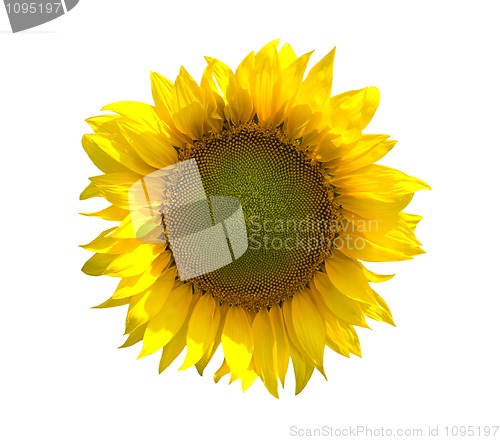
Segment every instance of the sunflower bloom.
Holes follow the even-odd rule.
[[[362,133],[379,105],[379,92],[374,86],[331,96],[334,49],[305,74],[311,52],[298,57],[290,46],[273,41],[256,53],[248,54],[235,71],[217,59],[209,57],[199,85],[183,67],[174,82],[156,73],[151,74],[153,105],[128,101],[104,106],[106,113],[87,120],[94,133],[82,136],[86,153],[103,174],[91,178],[80,199],[102,197],[111,205],[89,215],[116,223],[83,248],[95,253],[81,269],[90,276],[108,275],[120,279],[113,295],[98,307],[127,306],[124,348],[142,341],[141,358],[161,350],[160,373],[184,351],[181,370],[194,366],[201,375],[220,346],[225,358],[213,377],[216,382],[228,374],[231,382],[239,379],[244,391],[259,377],[269,392],[277,398],[279,384],[284,385],[291,358],[297,394],[302,391],[316,368],[326,377],[323,362],[325,346],[344,356],[362,355],[355,327],[369,327],[366,318],[394,324],[388,305],[371,287],[394,276],[372,273],[361,262],[408,260],[423,252],[413,232],[422,217],[402,212],[416,191],[429,188],[424,181],[377,163],[396,144],[387,135]]]

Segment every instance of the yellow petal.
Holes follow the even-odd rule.
[[[329,103],[333,77],[333,64],[335,53],[335,47],[322,59],[315,65],[314,65],[304,81],[299,91],[297,99],[298,103],[307,103],[311,106],[313,110],[319,109],[319,110]]]
[[[189,136],[194,140],[201,139],[204,133],[203,128],[205,124],[205,111],[202,104],[203,99],[201,89],[185,69],[182,68],[175,82],[172,94],[172,118],[178,130]]]
[[[282,70],[286,69],[287,67],[297,59],[297,57],[293,49],[289,43],[284,43],[283,45],[278,52],[278,56],[280,64]]]
[[[110,120],[106,119],[104,123],[99,123],[99,133],[95,134],[88,134],[84,136],[85,142],[92,144],[92,148],[96,150],[99,149],[104,154],[110,157],[125,168],[140,175],[147,175],[154,171],[155,169],[142,160],[131,146],[127,140],[121,133],[121,129],[118,121],[123,119],[121,116],[113,115],[113,119]],[[86,120],[90,123],[99,117]],[[123,171],[117,170],[112,172]]]
[[[172,82],[163,76],[155,72],[151,72],[150,78],[151,80],[152,93],[155,104],[155,109],[158,115],[165,125],[168,133],[170,142],[174,145],[179,147],[192,140],[191,138],[180,132],[175,126],[175,124],[172,118],[172,96],[174,85]]]
[[[360,139],[356,142],[351,150],[331,163],[326,165],[326,169],[331,169],[334,175],[339,176],[347,175],[352,172],[373,164],[382,158],[396,145],[397,141],[391,140],[387,140],[388,135],[361,135]]]
[[[215,372],[214,376],[214,380],[217,384],[220,380],[220,379],[226,375],[231,373],[231,370],[227,364],[225,360],[224,360],[220,368]]]
[[[309,52],[294,60],[284,69],[282,76],[282,93],[288,105],[292,105],[295,98],[300,88],[305,71],[312,52]]]
[[[158,117],[151,105],[142,102],[134,101],[120,101],[105,105],[101,110],[104,111],[110,111],[118,114],[126,118],[134,119],[144,124],[146,128],[156,129],[158,126]]]
[[[339,250],[333,250],[332,255],[325,260],[325,268],[332,284],[344,295],[356,301],[360,301],[369,304],[378,305],[373,295],[373,291],[369,285],[367,280],[363,272],[361,264],[344,255]]]
[[[397,214],[409,204],[413,197],[413,192],[399,197],[394,197],[394,199],[390,201],[381,201],[367,195],[363,196],[359,194],[353,195],[340,195],[336,200],[342,205],[343,209],[353,212],[363,217],[370,219],[377,219],[390,216]]]
[[[152,93],[156,111],[161,118],[165,121],[171,121],[171,102],[174,85],[172,82],[160,74],[155,72],[151,72],[150,76],[152,91]]]
[[[340,136],[340,142],[344,144],[349,144],[359,139],[362,131],[370,121],[374,114],[378,106],[380,98],[379,90],[375,87],[368,87],[361,90],[357,90],[351,91],[332,97],[330,101],[331,121],[331,131]]]
[[[150,244],[141,244],[132,249],[117,256],[113,259],[103,272],[103,274],[110,276],[123,278],[136,276],[146,271],[157,257],[163,252],[164,252],[165,246],[161,244],[154,245]]]
[[[391,279],[396,275],[394,274],[390,274],[386,275],[378,274],[367,269],[363,266],[363,272],[369,282],[373,282],[375,283],[387,281]]]
[[[389,202],[411,193],[424,189],[431,189],[423,180],[405,174],[400,171],[380,165],[371,165],[344,176],[335,176],[331,181],[339,194],[374,198],[372,199]]]
[[[276,354],[276,345],[274,332],[267,309],[263,308],[256,315],[253,322],[252,327],[254,346],[253,358],[256,372],[261,378],[269,392],[278,399],[277,363]]]
[[[107,110],[119,113],[122,117],[116,119],[117,130],[143,161],[152,167],[158,169],[171,164],[177,161],[177,154],[173,148],[168,136],[168,132],[163,122],[153,107],[145,103],[130,101],[122,101],[105,106],[102,110]]]
[[[196,368],[199,374],[203,375],[204,370],[216,352],[221,342],[221,338],[226,315],[229,308],[226,302],[221,305],[217,304],[216,314],[218,309],[220,315],[219,322],[216,329],[214,327],[214,335],[212,339],[212,328],[211,331],[210,342],[205,352],[200,360],[196,364]]]
[[[163,372],[167,368],[168,368],[175,359],[180,355],[184,348],[186,344],[187,320],[181,328],[172,339],[169,343],[164,346],[162,350],[162,354],[159,365],[159,373]]]
[[[170,294],[172,287],[172,283],[170,275],[166,273],[144,292],[136,295],[130,298],[130,304],[126,319],[126,330],[125,332],[129,334],[137,328],[153,318],[162,308]]]
[[[281,79],[277,49],[278,39],[265,45],[255,56],[255,70],[251,82],[251,92],[253,99],[255,111],[259,120],[262,125],[279,125],[282,119],[283,113],[283,108],[280,108],[282,104],[280,100],[281,86]]]
[[[269,315],[274,331],[276,350],[277,372],[283,387],[285,383],[285,379],[289,363],[290,355],[290,350],[289,343],[285,328],[283,315],[281,308],[277,306],[272,306],[269,312]]]
[[[124,239],[129,238],[136,238],[136,231],[132,222],[132,218],[130,214],[124,218],[120,224],[112,234],[113,237]]]
[[[177,358],[184,348],[186,344],[186,340],[187,332],[189,321],[192,311],[196,304],[199,299],[199,295],[194,293],[189,309],[188,314],[182,326],[168,344],[164,346],[159,366],[159,374],[163,371]]]
[[[415,231],[415,229],[417,225],[423,217],[419,215],[412,214],[406,213],[401,212],[400,214],[399,212],[399,217],[406,225],[411,231]]]
[[[318,310],[322,316],[325,325],[326,343],[331,349],[344,356],[349,357],[351,353],[361,357],[361,350],[358,336],[352,324],[347,323],[329,311],[328,307],[319,307]],[[360,304],[364,312],[366,308],[374,306],[366,304]]]
[[[93,136],[97,136],[88,134],[83,136],[82,141],[82,145],[85,151],[94,164],[102,171],[106,173],[129,171],[125,166],[121,164],[107,153],[100,148],[98,144],[94,141]]]
[[[340,293],[336,287],[331,282],[329,277],[325,273],[317,272],[313,278],[314,287],[311,287],[313,294],[315,293],[320,296],[321,299],[325,306],[334,314],[341,319],[349,323],[363,327],[368,327],[363,315],[363,312],[358,302],[351,299]]]
[[[382,243],[377,242],[370,240],[363,234],[359,235],[354,233],[341,233],[337,239],[346,243],[355,242],[356,246],[346,246],[338,247],[344,254],[354,259],[373,262],[396,261],[410,260],[415,256],[425,252],[417,244],[407,243],[406,240],[399,240],[393,237],[378,238]]]
[[[143,347],[139,357],[144,357],[158,350],[168,344],[181,328],[187,316],[192,300],[192,288],[191,284],[184,284],[174,289],[169,293],[165,291],[166,299],[161,309],[148,322],[143,341]]]
[[[328,112],[333,72],[333,63],[335,48],[311,69],[304,82],[300,84],[290,106],[284,128],[289,137],[293,139],[301,137],[303,144],[311,146],[316,145],[326,132],[328,120],[324,117]],[[303,74],[302,68],[306,65],[311,54],[304,55],[296,61],[299,69],[295,74]],[[285,72],[289,75],[292,72]]]
[[[147,324],[143,324],[135,329],[135,330],[131,332],[127,339],[119,348],[124,348],[129,347],[137,343],[143,339],[144,333],[146,329]]]
[[[238,376],[242,375],[249,365],[252,358],[254,344],[252,332],[247,313],[245,310],[238,306],[232,306],[228,311],[225,321],[221,338],[222,346],[226,361],[231,370]]]
[[[317,129],[320,125],[321,121],[323,117],[321,112],[319,111],[314,112],[309,104],[294,104],[288,112],[287,117],[284,127],[285,132],[290,139],[303,138],[303,145],[314,145],[314,140],[309,143],[309,139],[306,144],[305,140],[312,132],[317,133]]]
[[[105,254],[96,254],[90,258],[84,265],[81,270],[88,275],[94,276],[98,276],[103,275],[107,267],[113,262],[117,255]]]
[[[221,132],[223,127],[224,119],[224,101],[217,89],[213,87],[213,81],[211,75],[211,64],[204,71],[200,85],[203,100],[202,103],[205,110],[205,119],[203,129],[205,133],[213,131],[216,132]]]
[[[197,363],[202,357],[208,347],[210,337],[215,337],[215,330],[219,327],[220,312],[213,297],[207,293],[201,297],[193,311],[188,327],[187,338],[187,353],[181,369],[185,369],[190,367]]]
[[[293,345],[308,362],[314,365],[314,361],[312,359],[309,355],[301,345],[295,331],[293,323],[292,310],[292,306],[291,301],[284,301],[281,307],[282,308],[284,327],[286,331],[286,335],[289,342],[289,348]]]
[[[145,291],[148,288],[155,282],[157,281],[160,275],[170,262],[172,258],[171,252],[166,251],[159,255],[143,273],[133,277],[123,278],[120,282],[112,297],[116,299],[129,297]],[[169,282],[173,283],[176,275],[176,270],[171,270],[166,272],[164,276],[170,278]]]
[[[314,370],[314,366],[306,361],[306,360],[296,348],[292,345],[290,346],[291,352],[291,357],[293,365],[295,377],[295,395],[299,394],[305,387],[311,377]]]
[[[416,255],[423,253],[420,242],[415,238],[414,229],[419,218],[411,219],[409,224],[405,214],[399,213],[393,216],[374,220],[368,220],[353,213],[348,215],[344,214],[345,221],[343,225],[343,229],[335,241],[338,249],[351,258],[369,261],[395,261],[411,259]]]
[[[92,177],[88,179],[96,186],[101,196],[117,207],[124,209],[129,209],[130,200],[129,199],[129,191],[131,186],[136,182],[141,179],[142,176],[131,172],[121,172],[117,173],[113,173]]]
[[[248,368],[240,378],[241,382],[242,391],[244,392],[249,388],[250,388],[254,381],[257,379],[258,375],[255,370],[255,368],[252,361]]]
[[[97,247],[93,246],[94,243],[100,243],[103,239],[107,238],[105,237],[117,228],[113,227],[103,231],[103,232],[99,234],[100,235],[93,240],[93,241],[86,245],[80,245],[80,247],[93,252],[96,252],[102,248],[101,246],[97,246]],[[98,250],[93,250],[96,249]]]
[[[234,76],[233,71],[224,63],[214,58],[209,57],[205,57],[209,64],[207,67],[207,79],[209,83],[214,91],[218,92],[220,91],[222,97],[226,98],[226,94],[228,86],[230,81]],[[217,83],[216,85],[212,78],[212,74],[215,79]]]
[[[372,305],[364,304],[362,306],[364,310],[365,315],[375,320],[388,323],[388,324],[395,325],[392,315],[389,308],[384,300],[378,294],[374,293],[374,295],[377,301],[378,305],[377,307]]]
[[[237,69],[235,74],[237,78],[239,84],[242,89],[246,90],[250,90],[251,84],[251,78],[253,74],[255,67],[255,56],[254,52],[250,52],[242,61],[239,65]]]
[[[323,320],[309,297],[310,291],[302,291],[295,294],[291,301],[292,318],[294,331],[301,346],[321,372],[323,368],[323,356],[325,345],[325,330]]]
[[[228,86],[226,92],[226,98],[228,102],[227,117],[236,125],[247,122],[253,117],[254,111],[254,105],[250,90],[250,81],[253,74],[255,59],[253,52],[251,52],[240,64],[236,71],[234,78],[230,77]]]
[[[312,295],[311,298],[323,320],[325,327],[325,341],[327,346],[338,353],[347,357],[350,357],[349,343],[344,336],[339,327],[339,323],[343,321],[331,312],[329,308],[325,304],[319,295]]]
[[[98,305],[91,308],[97,308],[95,309],[102,308],[107,308],[120,306],[129,304],[130,300],[130,298],[126,298],[118,299],[109,298],[109,299]]]
[[[349,350],[353,354],[359,357],[362,357],[361,347],[360,343],[359,338],[356,331],[352,325],[343,322],[342,320],[338,322],[339,327],[344,335],[344,339],[348,341]]]
[[[90,182],[80,195],[80,200],[86,200],[90,198],[97,197],[102,197],[102,194],[100,190],[96,186],[93,182]]]
[[[126,252],[140,244],[139,240],[133,239],[120,239],[109,235],[117,228],[112,228],[107,230],[106,230],[91,242],[85,245],[79,246],[89,251],[99,253],[118,254]]]
[[[328,346],[333,350],[349,358],[351,353],[355,355],[361,357],[361,349],[359,339],[353,326],[339,319],[329,319],[325,321],[326,335],[326,341]]]
[[[124,209],[119,208],[113,205],[110,206],[99,211],[93,212],[82,212],[79,214],[86,216],[94,217],[98,217],[110,221],[122,221],[129,213],[129,211]]]
[[[173,143],[165,134],[159,126],[156,128],[150,128],[141,121],[137,121],[133,119],[123,118],[120,122],[120,128],[123,135],[129,144],[141,158],[144,162],[155,169],[160,169],[178,162],[178,155],[176,151],[173,147]]]

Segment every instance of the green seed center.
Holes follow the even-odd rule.
[[[196,288],[211,294],[222,302],[241,306],[256,312],[262,307],[270,307],[292,297],[294,293],[306,286],[330,249],[335,232],[335,211],[332,190],[318,164],[312,162],[305,151],[301,150],[298,145],[287,140],[279,129],[263,128],[256,124],[247,124],[207,138],[197,143],[185,156],[196,160],[207,197],[214,196],[229,196],[239,200],[245,219],[248,247],[242,256],[222,268],[193,279]]]

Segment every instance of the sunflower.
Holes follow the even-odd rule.
[[[403,261],[423,252],[413,232],[421,216],[402,212],[417,190],[429,188],[423,181],[377,163],[396,143],[386,135],[362,133],[379,105],[379,91],[374,86],[331,96],[334,49],[305,73],[311,53],[297,56],[291,46],[274,41],[247,55],[235,71],[217,59],[209,57],[199,85],[183,67],[173,83],[158,73],[150,74],[154,104],[126,101],[104,106],[106,113],[86,120],[95,133],[82,136],[86,153],[103,174],[91,178],[80,199],[102,197],[111,204],[107,208],[86,215],[120,223],[104,232],[83,248],[95,253],[81,269],[92,276],[106,275],[120,279],[112,297],[97,307],[127,306],[124,348],[142,341],[140,358],[161,350],[160,373],[186,350],[180,370],[195,366],[200,376],[221,345],[224,360],[214,375],[215,382],[230,374],[230,381],[240,380],[244,391],[259,377],[269,392],[277,398],[279,381],[283,387],[291,358],[297,394],[302,391],[316,368],[326,377],[323,364],[325,346],[344,356],[362,355],[355,327],[369,327],[366,318],[394,324],[389,307],[370,285],[393,277],[370,272],[360,261]]]

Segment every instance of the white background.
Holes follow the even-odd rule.
[[[290,426],[309,428],[366,425],[373,428],[424,428],[439,425],[442,439],[445,425],[500,425],[498,239],[499,80],[498,45],[500,38],[495,2],[353,1],[164,1],[82,0],[75,9],[57,20],[21,34],[11,34],[5,11],[0,8],[0,23],[1,291],[0,438],[10,439],[197,439],[290,439]],[[325,359],[328,383],[316,372],[303,394],[293,397],[293,371],[279,401],[270,396],[259,382],[243,395],[238,384],[213,383],[211,375],[219,365],[211,364],[202,378],[192,369],[178,373],[179,360],[161,376],[157,374],[159,353],[136,362],[139,346],[117,351],[121,344],[125,309],[90,310],[111,295],[116,281],[85,276],[79,270],[90,254],[76,245],[88,242],[109,223],[77,215],[95,205],[77,200],[89,176],[99,174],[79,145],[82,134],[89,131],[83,119],[98,114],[102,105],[119,100],[151,101],[148,71],[156,70],[173,79],[182,63],[198,80],[207,55],[218,57],[233,67],[249,52],[276,38],[290,42],[299,54],[316,48],[315,62],[336,44],[334,93],[376,84],[382,93],[381,105],[367,132],[389,133],[400,142],[383,162],[428,181],[434,191],[418,193],[408,210],[426,216],[417,231],[427,253],[410,262],[371,266],[398,274],[394,279],[376,287],[391,306],[398,327],[373,323],[374,331],[359,330],[364,358],[347,359],[328,351]]]

